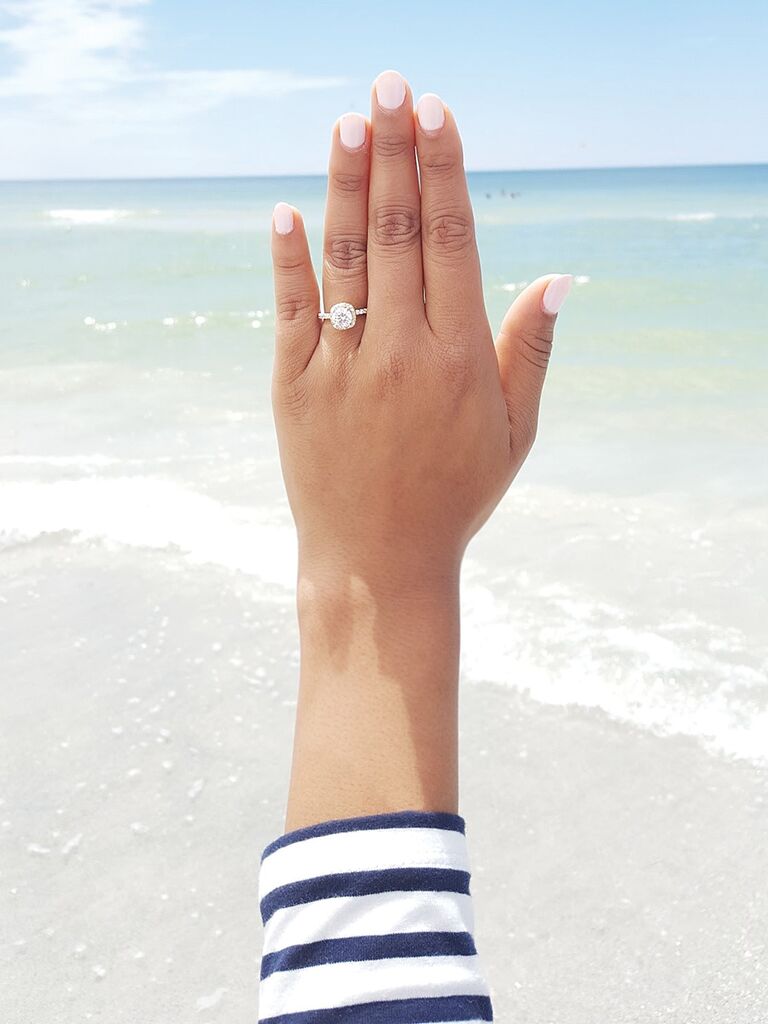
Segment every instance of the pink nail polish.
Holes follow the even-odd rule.
[[[377,101],[380,107],[387,110],[397,110],[402,104],[406,95],[405,81],[397,71],[388,70],[380,74],[376,80],[375,87]]]
[[[428,93],[422,96],[417,103],[416,110],[420,127],[427,132],[437,132],[443,127],[445,120],[445,110],[442,100],[435,94]]]
[[[366,121],[364,117],[357,113],[346,113],[339,119],[339,134],[342,145],[347,149],[352,150],[356,150],[363,146],[366,136]]]
[[[559,275],[551,280],[544,291],[542,298],[542,305],[545,312],[551,315],[557,314],[564,302],[570,290],[573,280],[573,276],[569,274]]]
[[[281,235],[287,235],[293,230],[294,224],[294,216],[292,208],[284,202],[280,202],[275,207],[273,213],[273,223],[276,232]]]

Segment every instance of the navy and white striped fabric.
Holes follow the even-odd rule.
[[[261,975],[259,1019],[262,1024],[441,1024],[492,1020],[491,1002],[475,951],[469,870],[463,818],[450,814],[409,811],[322,823],[286,834],[267,847],[262,858],[259,893],[265,935]]]

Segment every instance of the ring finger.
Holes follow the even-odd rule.
[[[323,251],[323,296],[326,313],[336,303],[347,302],[357,309],[367,305],[367,255],[368,193],[370,154],[370,125],[362,114],[348,113],[341,117],[334,127],[330,157]],[[359,344],[365,319],[359,317],[354,327],[340,333],[325,320],[323,334],[337,349],[342,345],[346,346]]]

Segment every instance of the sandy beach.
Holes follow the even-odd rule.
[[[255,883],[260,848],[282,829],[295,685],[295,635],[290,601],[277,602],[252,580],[212,567],[194,568],[179,554],[99,553],[51,540],[29,555],[7,555],[2,597],[5,627],[16,641],[4,667],[14,685],[2,689],[2,963],[7,982],[0,997],[3,1020],[71,1024],[75,1021],[251,1023],[255,1018],[260,931]],[[479,948],[487,964],[499,1019],[540,1024],[763,1022],[768,998],[764,840],[768,830],[768,776],[753,765],[714,757],[689,738],[660,738],[580,708],[544,707],[501,687],[475,683],[463,688],[463,807],[471,843]],[[55,642],[39,645],[41,622]]]

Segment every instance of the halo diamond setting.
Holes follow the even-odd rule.
[[[319,312],[318,317],[322,320],[328,320],[335,329],[340,331],[347,330],[354,327],[358,316],[367,314],[367,308],[355,308],[351,303],[345,302],[339,302],[332,305],[329,312]]]
[[[344,302],[335,303],[331,308],[329,317],[331,325],[337,330],[346,330],[351,328],[355,325],[357,317],[356,310],[350,303]]]

